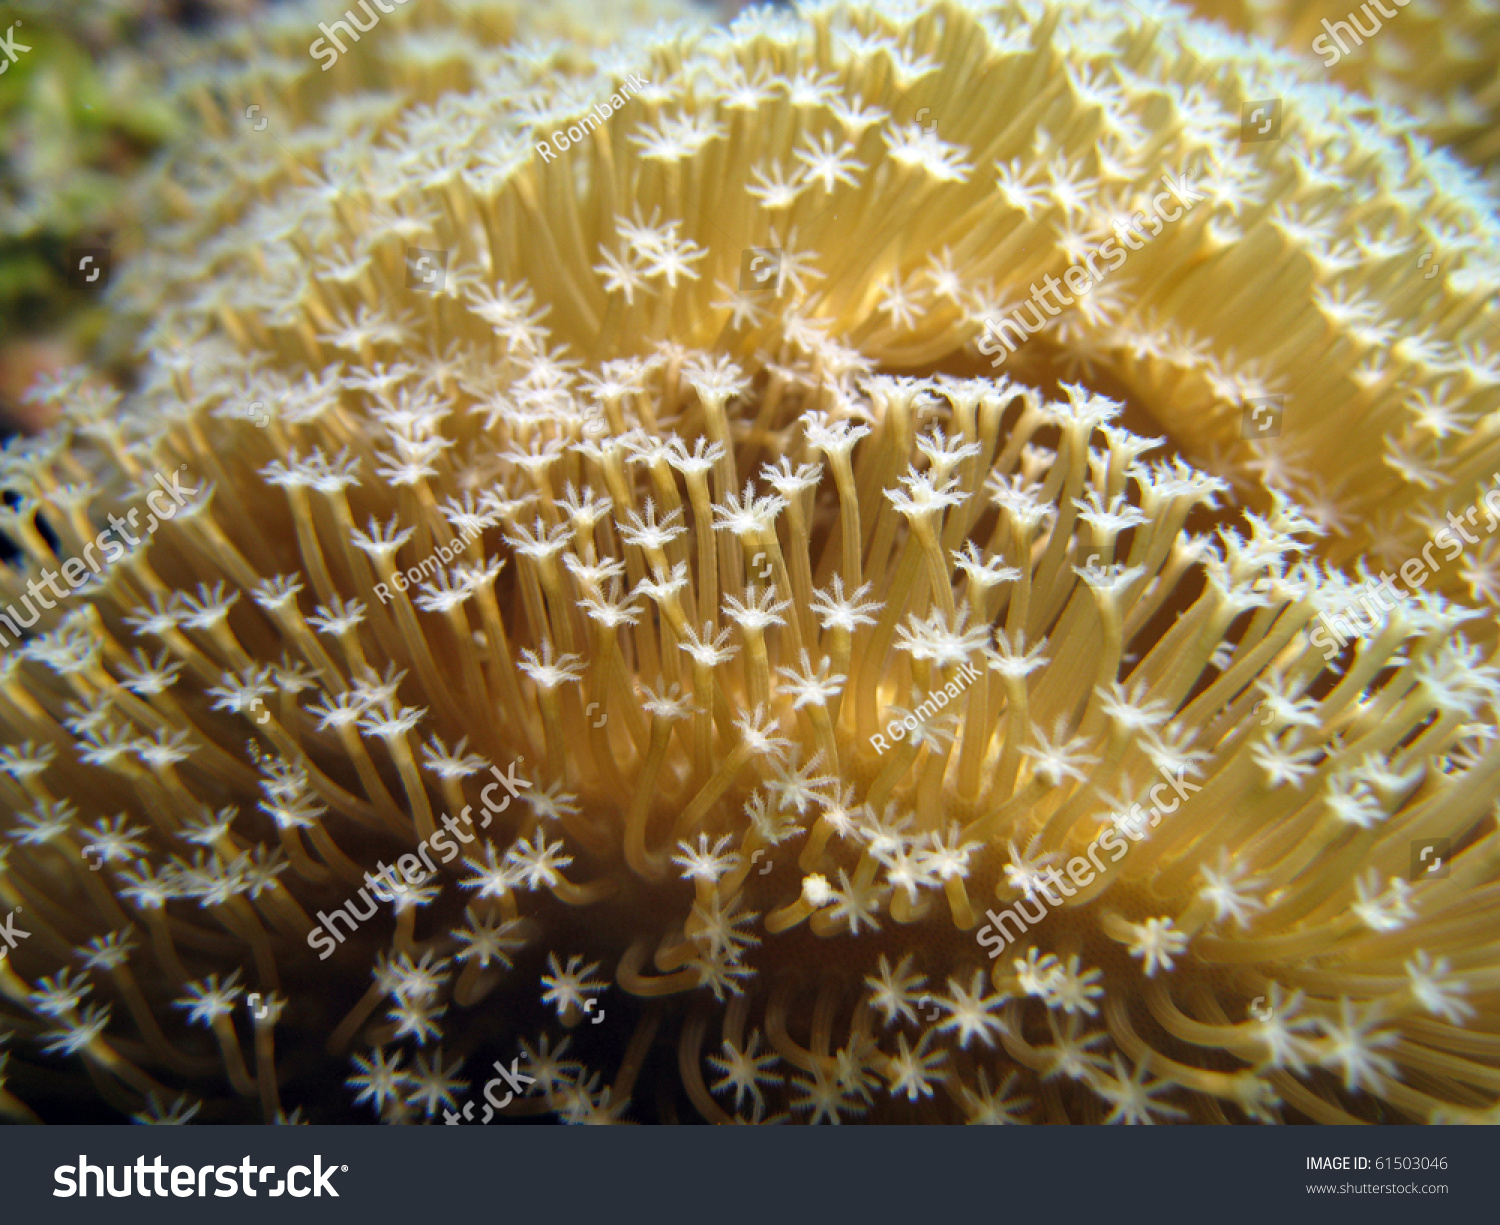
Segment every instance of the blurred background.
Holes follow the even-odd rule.
[[[35,381],[83,359],[105,325],[103,313],[86,287],[70,284],[68,253],[75,248],[112,247],[129,214],[132,178],[161,146],[191,122],[170,103],[165,78],[171,64],[210,53],[215,33],[228,22],[246,17],[278,0],[14,0],[0,4],[0,37],[18,53],[13,61],[0,49],[0,235],[0,437],[45,427],[38,405],[26,403],[25,392]],[[704,3],[717,16],[733,16],[745,3]]]

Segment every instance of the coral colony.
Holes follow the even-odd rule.
[[[11,1119],[484,1121],[651,1122],[1500,1122],[1497,554],[1480,545],[1327,659],[1310,634],[1380,565],[1401,564],[1497,467],[1499,234],[1493,193],[1377,101],[1301,79],[1289,56],[1158,4],[816,1],[797,14],[761,8],[717,29],[665,0],[610,9],[470,0],[380,8],[380,28],[323,65],[307,53],[313,14],[277,5],[231,43],[242,65],[180,78],[208,133],[161,170],[152,240],[117,270],[111,310],[140,329],[139,368],[125,392],[80,372],[46,388],[60,425],[6,448],[4,529],[25,554],[0,585],[9,600],[182,464],[200,486],[166,523],[29,629],[0,662],[0,906],[19,926],[0,968],[0,1113]],[[987,323],[1155,206],[1165,183],[1183,185],[1183,212],[992,369],[978,348]],[[1243,102],[1280,98],[1279,138],[1240,141]],[[1244,441],[1247,402],[1288,397],[1278,436]],[[262,106],[274,143],[240,117]]]

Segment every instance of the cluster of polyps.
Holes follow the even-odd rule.
[[[184,800],[153,843],[197,842],[212,854],[100,874],[132,906],[233,1068],[239,1051],[227,1018],[239,985],[191,982],[165,906],[194,901],[245,937],[272,985],[280,930],[307,936],[304,909],[392,839],[411,847],[434,834],[433,787],[455,812],[494,758],[523,756],[534,782],[450,874],[442,864],[388,926],[366,923],[326,965],[374,958],[375,985],[335,1030],[340,1042],[415,1044],[415,1066],[380,1061],[385,1087],[367,1094],[389,1118],[440,1112],[463,1084],[433,1044],[492,992],[532,996],[523,959],[546,952],[565,911],[597,916],[585,939],[627,995],[684,1001],[684,1091],[705,1117],[763,1119],[786,1109],[820,1119],[915,1108],[985,1117],[1269,1117],[1281,1101],[1314,1118],[1355,1116],[1375,1094],[1414,1113],[1468,1104],[1408,1085],[1401,1036],[1465,1022],[1485,984],[1418,942],[1421,923],[1462,924],[1471,904],[1447,879],[1412,889],[1393,879],[1398,850],[1439,824],[1484,822],[1483,757],[1462,720],[1431,721],[1443,706],[1475,713],[1494,696],[1495,678],[1450,642],[1447,624],[1410,628],[1366,645],[1337,684],[1308,638],[1319,572],[1298,559],[1307,525],[1289,506],[1204,538],[1181,531],[1189,515],[1213,510],[1223,483],[1146,455],[1160,445],[1117,427],[1118,404],[1072,385],[1064,403],[991,380],[790,379],[807,359],[789,346],[774,370],[677,348],[586,375],[593,408],[554,390],[545,412],[506,415],[490,434],[501,461],[482,494],[453,499],[451,536],[471,535],[420,629],[405,592],[383,612],[339,597],[408,544],[339,508],[360,461],[322,453],[266,468],[291,505],[327,484],[298,544],[334,594],[308,613],[285,573],[258,580],[243,611],[219,594],[137,615],[176,652],[219,660],[221,706],[271,695],[260,819],[197,812],[210,776],[172,774]],[[985,960],[972,935],[991,898],[1009,904],[1132,807],[1134,781],[1159,771],[1196,778],[1172,824],[1150,832],[1120,866],[1075,891],[1015,959]],[[155,784],[133,763],[167,751],[131,740],[129,691],[171,688],[164,664],[109,671],[123,654],[107,616],[39,638],[29,656],[71,676],[68,653],[102,661],[116,701],[73,716],[91,759],[149,795]],[[59,1046],[119,1058],[67,976],[12,983],[12,995],[56,1021]],[[577,1116],[625,1109],[630,1075],[598,1090],[581,1064],[554,1059],[538,1093]],[[25,872],[41,872],[76,818],[39,798],[16,832]],[[961,697],[882,754],[869,735],[964,672]],[[320,669],[233,670],[235,657],[287,642]],[[51,761],[34,750],[8,758],[17,787],[34,790]],[[204,569],[224,563],[176,525],[158,534]],[[276,831],[264,868],[229,852],[258,829]],[[711,1016],[722,1024],[713,1090],[704,1083],[702,1041]],[[191,518],[204,541],[227,534],[213,501]],[[1482,891],[1487,861],[1471,852],[1453,870]],[[212,744],[223,741],[212,716],[173,734]],[[1346,955],[1362,966],[1322,983],[1322,961]],[[380,645],[398,669],[379,679],[366,662]],[[1272,993],[1270,1021],[1245,1015],[1246,1000]],[[378,486],[359,508],[378,521],[387,510]],[[1339,867],[1356,850],[1369,871],[1357,881]],[[240,1068],[245,1091],[275,1091]]]
[[[28,938],[0,970],[5,1009],[27,1018],[23,1058],[81,1058],[123,1110],[191,1089],[227,1118],[255,1100],[268,1118],[307,1085],[278,1075],[275,1046],[356,1054],[355,1100],[392,1119],[439,1117],[464,1087],[453,1046],[523,1042],[537,1107],[584,1121],[651,1109],[662,1095],[631,1093],[643,1066],[682,1068],[684,1098],[706,1118],[1234,1119],[1428,1117],[1486,1106],[1497,1060],[1478,1028],[1494,1024],[1494,666],[1458,636],[1459,613],[1427,598],[1328,671],[1303,631],[1338,579],[1306,558],[1315,526],[1283,497],[1254,514],[1217,505],[1226,488],[1119,426],[1120,405],[1073,383],[1053,401],[1008,381],[883,378],[874,368],[960,363],[1000,279],[1054,258],[1220,128],[1232,102],[1185,81],[1132,14],[1063,3],[1039,26],[1018,6],[984,23],[949,3],[900,16],[830,3],[807,22],[765,14],[696,45],[644,38],[555,92],[555,50],[530,44],[473,61],[478,88],[441,92],[430,64],[468,45],[393,23],[381,35],[399,91],[339,99],[296,145],[311,163],[228,144],[181,187],[179,222],[120,285],[153,323],[154,357],[125,406],[80,384],[60,387],[65,429],[6,456],[18,498],[3,519],[38,565],[49,552],[37,516],[74,550],[146,467],[189,462],[213,484],[96,593],[0,669],[11,841],[0,901],[26,907]],[[1033,338],[1025,358],[1126,373],[1147,407],[1194,444],[1246,385],[1228,355],[1259,355],[1279,380],[1320,374],[1328,351],[1304,326],[1318,305],[1338,319],[1332,380],[1374,312],[1398,300],[1458,345],[1477,333],[1446,287],[1407,302],[1411,276],[1383,267],[1367,293],[1304,280],[1339,263],[1323,230],[1374,208],[1319,161],[1426,184],[1439,225],[1467,215],[1413,156],[1393,170],[1368,133],[1347,134],[1305,98],[1307,134],[1222,166],[1200,205],[1138,255],[1142,295],[1128,319],[1076,312],[1077,334]],[[308,911],[346,898],[368,866],[434,838],[437,812],[461,812],[490,766],[520,757],[534,785],[463,859],[319,964],[307,953]],[[1032,945],[990,965],[973,943],[979,912],[1019,896],[1131,808],[1135,782],[1163,769],[1202,787],[1110,873],[1075,891]],[[578,1025],[601,966],[613,982],[605,1032],[634,1026],[612,1085],[532,1025]],[[581,148],[544,163],[529,142],[632,69],[651,81]],[[724,282],[774,225],[792,303],[755,298]],[[868,737],[950,681],[967,658],[981,677],[888,753]],[[1332,408],[1375,424],[1411,415],[1384,367]],[[370,590],[463,534],[462,556],[412,592],[365,604]],[[1268,249],[1290,254],[1298,313],[1257,310]],[[403,251],[452,249],[443,293],[405,293]],[[912,84],[951,114],[940,139],[890,121]],[[1403,882],[1412,840],[1451,837],[1446,878]],[[1390,357],[1423,385],[1450,359],[1432,346]],[[266,1009],[238,1010],[240,963],[251,963]],[[1491,442],[1422,460],[1470,472]],[[122,849],[95,873],[81,863],[83,837]],[[242,421],[246,392],[278,408],[264,430]],[[568,1039],[589,1057],[602,1044],[591,1022]],[[646,1058],[670,1034],[679,1058]]]

